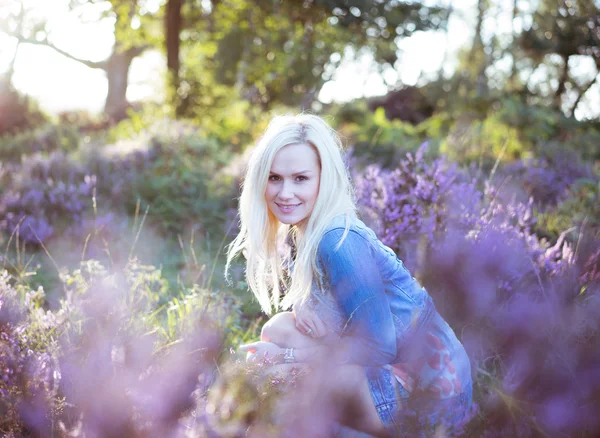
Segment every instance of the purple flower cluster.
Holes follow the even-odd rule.
[[[132,262],[123,270],[109,271],[95,261],[85,261],[78,270],[64,274],[66,293],[57,310],[44,311],[36,307],[31,296],[34,292],[20,288],[26,299],[20,302],[7,274],[0,277],[0,363],[2,374],[0,381],[0,430],[7,436],[138,436],[183,437],[192,429],[200,436],[208,427],[204,412],[207,388],[212,382],[216,356],[220,351],[225,321],[236,315],[234,301],[197,289],[184,300],[172,299],[167,309],[157,309],[157,293],[165,287],[158,270]],[[173,331],[175,322],[179,326],[174,342],[164,338],[165,326]],[[168,315],[166,322],[156,315],[162,310]]]
[[[476,402],[472,421],[463,428],[468,436],[594,436],[600,432],[600,419],[593,410],[600,404],[600,242],[589,233],[572,242],[566,232],[551,243],[535,234],[536,211],[562,202],[576,179],[593,177],[588,168],[574,161],[548,158],[503,167],[491,177],[473,176],[444,159],[427,159],[425,144],[414,155],[410,154],[392,169],[370,166],[354,173],[356,192],[363,218],[400,257],[433,296],[438,309],[460,337],[473,363]],[[61,274],[67,292],[52,311],[31,303],[36,292],[20,288],[21,303],[8,275],[0,275],[0,431],[13,436],[33,435],[80,436],[279,436],[283,429],[291,436],[314,436],[333,427],[332,405],[319,398],[330,376],[315,374],[304,380],[301,375],[264,377],[263,370],[237,366],[228,371],[224,363],[215,369],[223,335],[244,336],[238,308],[221,300],[224,294],[194,286],[175,299],[160,271],[132,262],[123,273],[110,271],[91,259],[71,274]],[[82,155],[79,162],[60,153],[28,158],[22,165],[0,163],[0,231],[10,233],[19,225],[20,239],[34,244],[67,234],[81,242],[91,231],[105,239],[110,232],[121,233],[138,200],[152,205],[157,219],[171,229],[229,207],[227,186],[212,184],[227,159],[216,143],[190,136],[183,127],[173,126],[174,132],[157,133],[146,148],[133,141],[134,150],[119,155],[122,147]],[[86,255],[98,256],[103,249],[86,240]],[[290,382],[296,386],[286,395],[283,390]],[[101,208],[93,212],[93,195]]]
[[[0,168],[0,232],[10,234],[19,226],[21,240],[33,244],[44,243],[54,235],[80,237],[87,232],[91,220],[97,220],[93,195],[101,215],[111,212],[120,216],[139,214],[138,201],[143,211],[149,204],[152,208],[149,221],[159,229],[178,232],[185,226],[202,221],[203,228],[208,228],[216,235],[223,233],[223,218],[220,213],[233,206],[234,190],[231,177],[218,172],[229,162],[230,154],[216,142],[202,137],[198,132],[173,124],[160,131],[156,129],[134,141],[125,142],[95,150],[81,150],[77,156],[54,152],[47,155],[36,154],[25,157],[22,165],[8,164]]]
[[[515,179],[529,196],[533,198],[538,206],[544,207],[554,205],[564,199],[568,188],[579,179],[593,178],[593,173],[590,166],[583,163],[572,153],[564,151],[541,157],[517,161],[505,165],[499,173],[499,177],[510,177]]]
[[[87,176],[83,177],[78,181],[71,177],[72,182],[54,179],[49,171],[50,167],[33,166],[20,175],[19,179],[13,182],[10,188],[0,195],[0,230],[9,234],[14,232],[17,226],[20,230],[20,237],[24,242],[36,244],[45,242],[52,236],[55,224],[63,222],[78,224],[82,221],[84,213],[90,206],[91,198],[95,183],[95,178]]]
[[[10,278],[5,272],[0,275],[0,413],[0,430],[20,436],[33,421],[40,421],[40,417],[34,420],[34,406],[42,399],[51,399],[56,396],[55,385],[56,372],[55,360],[48,352],[34,351],[27,333],[28,326],[25,313],[18,303],[16,297],[16,290],[10,286]],[[49,405],[52,410],[53,402]],[[41,421],[49,421],[42,418]]]
[[[460,335],[472,361],[475,376],[478,413],[465,430],[470,435],[500,436],[506,434],[517,436],[594,434],[600,432],[600,420],[593,411],[600,401],[600,326],[597,321],[600,313],[600,243],[589,235],[582,235],[578,242],[569,242],[566,232],[551,244],[534,233],[536,199],[531,195],[542,191],[513,192],[506,176],[495,178],[499,185],[480,179],[470,180],[455,167],[449,165],[442,159],[426,162],[421,149],[414,157],[409,155],[392,171],[372,166],[356,176],[357,195],[365,218],[375,227],[384,243],[394,249],[420,279],[433,297],[439,310]],[[557,170],[547,184],[557,189],[551,194],[545,193],[542,203],[558,202],[579,174],[565,165],[564,174]]]
[[[400,161],[396,169],[392,170],[383,169],[374,165],[368,167],[361,173],[355,176],[355,188],[358,202],[362,210],[363,215],[371,224],[378,233],[383,242],[395,250],[412,269],[416,268],[418,247],[421,236],[433,240],[433,236],[447,228],[450,217],[449,213],[460,213],[450,211],[443,206],[450,205],[458,188],[472,188],[458,180],[459,174],[454,166],[450,166],[442,159],[438,159],[429,164],[422,158],[427,145],[423,144],[413,158],[409,152],[406,159]],[[468,205],[469,211],[466,216],[470,216],[472,207]]]
[[[600,262],[595,255],[582,254],[567,267],[556,273],[538,270],[532,275],[523,275],[523,271],[534,265],[525,246],[509,240],[501,232],[490,230],[475,240],[458,233],[450,233],[436,249],[428,254],[422,275],[423,282],[434,298],[442,314],[452,323],[467,349],[475,371],[479,417],[468,428],[473,435],[513,429],[513,436],[535,436],[539,434],[574,436],[593,436],[600,431],[600,421],[594,411],[600,399],[600,327],[597,322],[600,309],[600,281],[582,277],[581,272],[594,272],[589,265]]]
[[[517,281],[523,276],[538,271],[556,273],[572,262],[573,252],[564,235],[552,246],[537,236],[533,230],[536,220],[534,213],[534,198],[530,197],[523,201],[513,192],[491,184],[489,180],[480,181],[476,178],[470,178],[455,166],[448,163],[441,157],[428,163],[423,157],[426,145],[422,145],[414,157],[409,153],[405,159],[400,161],[396,169],[388,170],[371,165],[355,177],[357,199],[364,217],[375,228],[383,242],[394,250],[412,270],[419,271],[422,267],[419,263],[427,249],[432,250],[443,235],[451,229],[475,240],[489,232],[500,233],[502,238],[524,248],[532,262],[522,266],[522,274],[512,279]]]
[[[77,155],[54,152],[46,156],[40,154],[27,156],[21,164],[9,164],[0,168],[0,233],[11,234],[19,227],[20,237],[24,242],[34,244],[45,243],[54,236],[81,240],[87,237],[91,223],[100,221],[105,233],[118,234],[120,221],[108,220],[109,211],[120,218],[144,213],[147,206],[152,207],[146,224],[161,231],[179,233],[186,227],[202,228],[217,238],[224,233],[222,212],[233,206],[235,189],[232,176],[219,172],[230,160],[231,154],[217,142],[203,137],[201,133],[187,125],[170,122],[159,124],[135,140],[87,150],[81,149]]]

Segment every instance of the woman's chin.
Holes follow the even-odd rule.
[[[278,218],[281,223],[288,225],[295,225],[302,221],[305,218],[298,215],[279,215]]]
[[[293,225],[298,221],[293,218],[287,217],[280,217],[282,216],[278,217],[279,221],[283,224],[289,225]]]

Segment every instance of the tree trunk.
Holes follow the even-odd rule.
[[[180,34],[183,24],[181,10],[182,10],[183,0],[169,0],[166,5],[166,11],[164,24],[165,26],[167,63],[168,75],[168,86],[170,98],[175,107],[175,116],[180,115],[181,109],[179,102],[177,91],[179,87],[180,79]]]
[[[442,60],[437,74],[438,80],[442,80],[444,77],[444,66],[449,56],[450,48],[450,38],[448,29],[448,25],[444,28],[445,38],[445,48]],[[450,17],[453,11],[453,0],[449,0],[448,4],[446,7],[446,18],[445,16],[446,23],[449,23]]]
[[[475,79],[475,90],[477,98],[487,95],[488,88],[487,77],[485,73],[488,63],[488,56],[485,52],[482,35],[483,27],[483,23],[488,7],[488,0],[478,0],[478,14],[474,40],[470,56],[471,63],[476,59],[479,64]],[[477,59],[477,57],[481,57],[481,59]]]
[[[211,36],[213,35],[216,30],[216,20],[215,16],[216,16],[215,12],[219,7],[222,1],[223,0],[212,0],[212,10],[209,17],[209,32]]]
[[[584,96],[587,92],[596,82],[600,73],[600,72],[597,72],[593,79],[590,82],[580,89],[579,95],[577,97],[575,101],[572,105],[570,112],[570,116],[574,118],[575,116],[575,112],[579,104]]]
[[[106,73],[108,84],[108,92],[105,102],[104,111],[112,120],[117,121],[122,120],[126,115],[126,111],[129,105],[126,95],[128,84],[128,76],[132,61],[136,57],[142,54],[150,46],[147,44],[132,47],[124,51],[119,41],[114,44],[112,53],[107,59],[100,61],[93,61],[86,59],[80,58],[56,46],[49,40],[47,35],[42,39],[33,38],[23,35],[21,30],[25,12],[21,9],[18,26],[14,32],[9,32],[9,34],[17,39],[17,51],[20,44],[30,44],[40,46],[48,47],[67,58],[83,64],[90,68],[102,70]],[[7,76],[10,82],[13,71],[14,57],[8,69]],[[129,20],[131,20],[134,8],[130,8]],[[119,16],[117,13],[117,20]]]
[[[561,110],[562,96],[566,90],[566,83],[569,78],[569,64],[568,66],[570,55],[563,55],[563,64],[560,75],[559,80],[558,86],[555,93],[554,97],[553,106],[556,110]]]
[[[517,66],[516,44],[518,39],[517,32],[515,25],[516,19],[518,18],[519,12],[518,4],[518,0],[513,0],[512,23],[512,46],[513,46],[511,55],[512,59],[511,71],[509,81],[512,86],[514,86],[518,75]]]
[[[0,91],[7,91],[13,89],[13,82],[12,82],[15,70],[14,67],[16,59],[19,49],[21,42],[17,41],[16,47],[12,58],[8,68],[6,72],[2,76],[0,80],[1,85],[0,86]]]
[[[182,19],[181,12],[183,0],[169,0],[166,7],[165,24],[166,43],[167,63],[167,67],[170,72],[177,75],[179,73],[180,61],[179,55],[180,53],[180,34],[182,26]]]
[[[136,49],[131,49],[124,52],[113,52],[107,62],[106,69],[106,73],[108,81],[108,91],[104,109],[106,114],[114,121],[120,121],[126,117],[126,111],[129,105],[126,95],[128,84],[128,76],[132,61],[138,54]]]
[[[468,59],[470,63],[474,62],[479,53],[479,52],[483,51],[483,45],[482,36],[483,22],[485,17],[485,13],[487,9],[487,0],[478,0],[477,7],[478,11],[477,20],[473,41],[469,55]]]
[[[243,95],[247,85],[247,72],[252,60],[252,46],[253,44],[250,37],[243,42],[243,47],[236,77],[235,88],[237,90]],[[249,8],[247,17],[250,35],[254,35],[255,30],[253,8]]]
[[[3,76],[4,76],[1,81],[2,83],[2,88],[7,91],[13,89],[13,78],[15,70],[14,68],[17,56],[20,48],[21,40],[17,38],[16,46],[12,57],[7,70]],[[23,30],[23,26],[25,19],[25,8],[23,2],[19,2],[19,7],[20,7],[18,15],[16,16],[17,22],[15,33],[18,35],[22,35]]]

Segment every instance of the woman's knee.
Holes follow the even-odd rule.
[[[272,342],[284,348],[291,338],[297,330],[295,326],[295,315],[291,312],[280,312],[272,317],[263,327],[261,333],[261,341]]]
[[[337,368],[335,373],[336,377],[334,385],[336,386],[334,392],[338,397],[347,398],[355,398],[357,390],[362,389],[364,382],[366,382],[366,376],[364,367],[356,365],[342,365]]]
[[[344,365],[336,369],[335,376],[337,377],[331,381],[334,388],[332,392],[333,400],[341,409],[341,416],[340,421],[344,424],[378,437],[388,437],[389,433],[385,428],[379,416],[372,397],[364,367],[355,365]]]

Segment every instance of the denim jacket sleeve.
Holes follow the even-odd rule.
[[[344,232],[344,228],[336,228],[326,232],[320,242],[318,256],[331,292],[345,318],[346,322],[341,334],[345,349],[343,361],[368,366],[376,366],[392,363],[396,356],[396,341],[394,324],[388,300],[376,261],[372,253],[372,247],[367,239],[357,231],[351,228],[340,247],[336,248]]]

